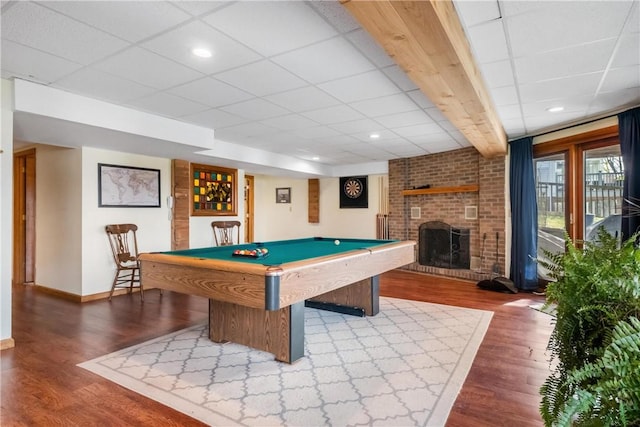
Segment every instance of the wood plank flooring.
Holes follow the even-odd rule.
[[[13,289],[13,336],[17,347],[0,352],[1,379],[0,386],[0,426],[91,426],[95,425],[106,426],[196,426],[203,425],[187,416],[112,383],[75,365],[79,363],[207,320],[208,304],[206,299],[165,291],[161,297],[157,290],[147,291],[142,305],[137,295],[125,295],[114,297],[112,302],[97,301],[81,304],[64,300],[28,287],[18,286]],[[545,350],[552,328],[551,317],[529,308],[529,304],[544,301],[544,297],[526,293],[506,294],[480,290],[473,283],[396,270],[381,276],[381,295],[494,311],[494,317],[448,420],[447,426],[541,426],[538,389],[550,371]]]

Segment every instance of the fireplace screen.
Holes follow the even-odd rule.
[[[427,266],[454,269],[470,269],[470,244],[469,229],[462,229],[453,227],[441,221],[432,221],[421,224],[419,228],[419,264]]]

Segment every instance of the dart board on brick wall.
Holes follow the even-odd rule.
[[[357,176],[353,177],[340,177],[340,208],[368,208],[368,199],[367,176]]]

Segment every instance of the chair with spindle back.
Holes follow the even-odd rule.
[[[213,221],[211,224],[213,231],[216,246],[226,246],[235,244],[239,244],[240,240],[240,231],[241,221]]]
[[[138,228],[135,224],[109,224],[105,228],[108,237],[114,260],[117,268],[109,296],[110,301],[115,290],[121,288],[127,288],[130,294],[134,288],[139,288],[141,301],[143,303],[143,287],[140,278],[140,265],[138,259],[138,249],[136,233]]]

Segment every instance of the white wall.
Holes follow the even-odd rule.
[[[82,195],[81,150],[39,145],[36,149],[36,184],[35,235],[36,239],[35,252],[35,284],[79,295],[82,290],[81,274],[82,270],[82,210],[81,201]]]
[[[368,175],[368,185],[369,207],[365,209],[339,209],[339,202],[340,189],[339,178],[320,178],[320,222],[316,224],[308,223],[308,181],[304,179],[296,179],[259,175],[255,175],[254,241],[265,241],[318,236],[325,237],[360,238],[376,238],[376,219],[380,198],[380,192],[379,175]],[[291,187],[291,204],[276,203],[276,190],[280,187]]]
[[[242,222],[240,230],[240,242],[244,241],[244,213],[245,209],[244,192],[244,170],[238,169],[237,174],[236,188],[237,194],[237,203],[236,208],[237,216],[194,216],[190,217],[189,228],[190,248],[198,248],[215,246],[215,242],[211,225],[212,221],[238,220]]]
[[[137,238],[140,252],[162,251],[171,250],[171,224],[166,198],[171,192],[171,161],[167,159],[83,147],[81,160],[82,170],[82,198],[79,204],[82,210],[81,236],[82,242],[82,273],[81,278],[82,286],[81,295],[90,295],[110,290],[115,271],[115,267],[105,230],[105,225],[119,223],[135,223],[138,227]],[[98,163],[102,163],[156,169],[160,169],[161,208],[130,208],[98,207]]]
[[[2,152],[0,156],[0,277],[0,340],[11,340],[12,332],[11,302],[12,256],[12,215],[13,211],[12,188],[13,182],[12,178],[13,148],[13,85],[9,80],[1,79],[1,127],[0,148]]]

